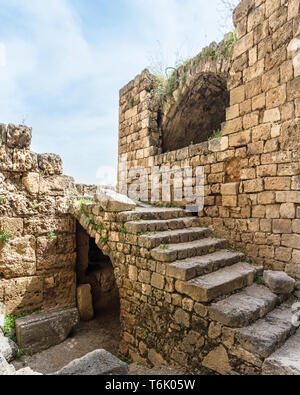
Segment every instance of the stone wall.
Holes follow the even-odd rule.
[[[119,159],[127,153],[126,163],[128,168],[144,166],[150,175],[152,166],[205,166],[205,209],[200,213],[202,224],[212,227],[239,248],[246,251],[254,260],[276,270],[284,269],[300,280],[300,235],[300,184],[299,127],[300,105],[300,31],[299,0],[243,0],[234,12],[234,22],[237,33],[237,40],[230,55],[228,89],[230,93],[230,104],[226,112],[226,121],[222,126],[222,137],[163,154],[162,136],[159,127],[158,107],[154,94],[149,73],[144,71],[120,91]],[[201,67],[202,73],[212,68],[212,72],[216,73],[214,56],[208,56]],[[186,205],[187,201],[173,202],[177,205]],[[193,74],[188,85],[193,90]],[[148,200],[150,200],[151,183],[149,182]],[[127,177],[128,186],[135,179]]]
[[[8,313],[14,313],[37,310],[49,310],[75,306],[75,268],[76,260],[75,221],[68,213],[69,202],[76,193],[72,178],[62,175],[62,161],[57,155],[49,154],[38,155],[30,151],[32,130],[24,126],[5,125],[0,124],[1,139],[0,154],[1,158],[0,169],[0,237],[1,241],[0,256],[0,302],[4,302]]]

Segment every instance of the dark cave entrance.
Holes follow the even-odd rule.
[[[95,243],[95,239],[90,237],[81,225],[77,221],[77,230],[76,234],[77,244],[77,265],[76,269],[77,275],[77,286],[84,284],[90,284],[95,315],[97,315],[106,310],[113,310],[115,311],[120,309],[120,302],[118,289],[115,278],[113,266],[109,257],[102,252]]]

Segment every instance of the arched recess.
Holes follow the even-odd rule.
[[[107,309],[116,310],[120,311],[120,300],[118,288],[116,281],[113,265],[109,256],[104,254],[95,243],[95,239],[89,236],[85,229],[77,222],[76,228],[77,250],[77,264],[76,268],[77,278],[77,285],[90,284],[92,294],[94,310],[96,314]]]
[[[187,85],[181,90],[177,91],[177,100],[174,100],[160,112],[158,119],[160,131],[162,139],[163,152],[171,151],[186,147],[192,144],[197,144],[208,140],[213,133],[221,129],[221,124],[226,120],[226,109],[229,104],[229,93],[227,89],[227,85],[228,73],[201,72],[195,75]]]

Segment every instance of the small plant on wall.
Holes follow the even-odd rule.
[[[55,233],[53,232],[49,232],[47,235],[48,238],[52,240],[57,240],[57,237]]]
[[[0,232],[0,240],[3,247],[8,247],[9,245],[9,241],[13,235],[11,232],[5,229],[2,229]]]

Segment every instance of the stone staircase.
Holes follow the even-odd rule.
[[[226,240],[215,238],[210,229],[199,227],[199,218],[181,209],[165,209],[149,207],[138,208],[134,211],[121,213],[120,218],[125,224],[126,231],[139,236],[138,242],[140,246],[151,250],[151,257],[156,261],[166,264],[166,275],[176,280],[175,288],[178,293],[188,296],[198,303],[202,303],[208,306],[209,319],[233,330],[238,345],[244,352],[264,361],[262,370],[263,374],[300,374],[300,332],[292,323],[292,304],[297,301],[291,296],[277,295],[264,285],[258,285],[255,281],[258,274],[263,274],[263,268],[246,262],[246,257],[242,253],[230,250]]]

